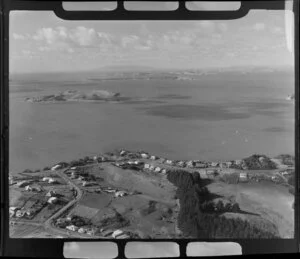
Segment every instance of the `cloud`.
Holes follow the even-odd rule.
[[[255,25],[254,23],[253,29],[257,31],[261,31],[265,30],[266,27],[264,23],[256,23]]]
[[[92,28],[86,28],[82,26],[80,26],[73,30],[69,33],[69,37],[72,41],[80,46],[90,46],[95,44],[96,42],[97,35],[95,30]]]
[[[26,38],[26,36],[22,34],[13,33],[12,35],[13,39],[18,40],[25,40]]]

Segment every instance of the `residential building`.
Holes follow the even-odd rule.
[[[56,203],[58,199],[56,198],[58,197],[50,197],[47,202],[51,204],[52,204]]]
[[[52,197],[56,196],[56,192],[54,190],[50,190],[46,195],[46,197]]]
[[[143,153],[142,152],[141,157],[145,159],[149,158],[149,155],[145,153]]]
[[[56,165],[52,167],[51,170],[53,171],[57,170],[61,168],[61,165]]]
[[[122,235],[124,232],[123,231],[118,229],[119,230],[115,230],[112,234],[112,237],[115,238],[118,236]]]
[[[69,225],[71,226],[67,226],[66,229],[73,231],[77,231],[78,229],[78,227],[74,225]]]

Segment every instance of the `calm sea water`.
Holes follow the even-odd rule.
[[[211,75],[203,75],[192,81],[182,81],[169,79],[131,80],[89,80],[89,75],[41,75],[13,78],[10,84],[10,171],[15,174],[27,168],[35,169],[50,165],[60,161],[68,161],[87,155],[92,155],[118,148],[135,150],[140,149],[171,159],[198,159],[217,160],[240,159],[255,153],[262,153],[270,156],[294,152],[294,102],[285,100],[286,96],[294,92],[292,74],[287,72],[242,74],[230,72]],[[24,102],[24,98],[54,93],[70,89],[83,90],[101,89],[119,93],[132,99],[123,103],[60,103],[50,104]]]

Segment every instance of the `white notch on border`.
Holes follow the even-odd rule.
[[[210,242],[212,243],[206,242],[189,242],[186,248],[186,254],[191,257],[194,256],[216,256],[237,255],[242,255],[242,250],[241,246],[237,243],[231,242]]]
[[[116,243],[110,242],[66,242],[64,243],[63,252],[63,256],[66,258],[74,258],[103,259],[116,258],[118,255],[118,247]]]
[[[235,11],[239,10],[241,6],[241,2],[240,1],[232,2],[234,1],[229,2],[225,1],[215,2],[207,2],[187,1],[189,2],[185,2],[186,8],[191,11]]]
[[[125,256],[128,258],[150,258],[155,257],[159,258],[168,257],[175,257],[175,258],[180,256],[179,246],[177,243],[173,242],[150,242],[146,241],[148,242],[128,242],[125,247]]]
[[[104,2],[62,2],[62,6],[64,10],[69,11],[112,11],[116,9],[117,7],[117,1],[106,1]]]
[[[163,1],[158,2],[152,1],[124,1],[124,8],[129,11],[172,11],[177,10],[179,5],[178,1],[169,1],[171,2]]]

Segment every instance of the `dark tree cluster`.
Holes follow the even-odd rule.
[[[242,220],[238,218],[227,218],[219,213],[213,213],[213,211],[206,211],[205,204],[209,206],[211,198],[214,195],[205,187],[204,180],[200,178],[200,175],[195,173],[191,174],[189,172],[182,170],[174,170],[167,173],[168,180],[178,187],[176,195],[180,202],[180,209],[178,217],[178,226],[186,237],[203,238],[276,238],[277,236],[271,231],[252,225],[247,221]],[[237,203],[232,209],[234,211],[239,211],[239,207]],[[220,203],[218,206],[222,206]]]
[[[277,168],[275,163],[268,157],[264,155],[255,154],[243,160],[246,166],[249,170],[261,170],[259,169],[268,170],[275,169]]]

